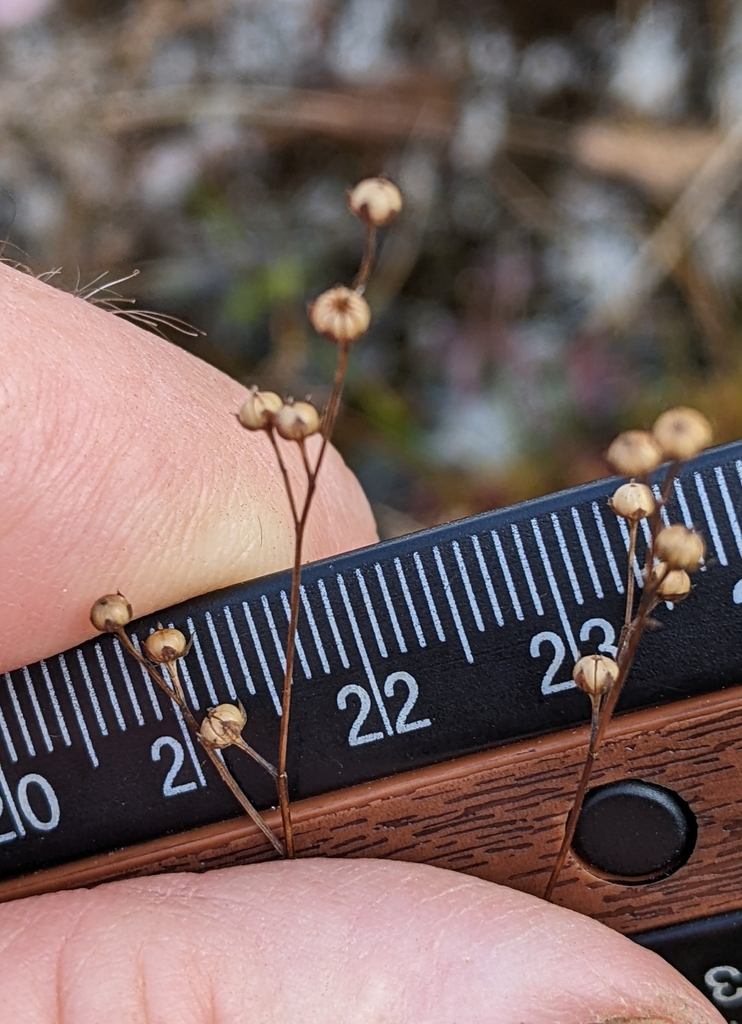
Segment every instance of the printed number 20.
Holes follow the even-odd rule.
[[[17,785],[16,799],[14,799],[7,785],[3,786],[5,799],[0,799],[0,816],[4,813],[5,803],[15,826],[14,830],[0,834],[0,845],[26,835],[26,829],[23,823],[24,818],[30,828],[37,832],[50,832],[58,826],[60,819],[60,807],[55,791],[47,779],[35,772],[23,776]],[[35,799],[37,810],[32,808],[29,798],[29,791],[33,785],[39,792]],[[37,812],[42,801],[46,806],[41,817]],[[42,796],[40,802],[37,796]]]
[[[398,671],[388,676],[384,684],[384,692],[387,697],[393,697],[396,683],[400,682],[407,686],[407,696],[404,704],[397,716],[395,727],[395,733],[402,734],[429,727],[432,723],[429,718],[408,721],[408,717],[418,699],[419,689],[416,680],[408,672]],[[341,689],[337,696],[337,705],[340,710],[346,710],[350,696],[357,697],[360,707],[349,732],[348,741],[350,746],[357,746],[383,739],[385,734],[381,732],[364,733],[360,732],[371,709],[371,699],[366,690],[357,684],[348,684]]]
[[[542,679],[541,690],[544,695],[552,694],[576,686],[571,679],[555,683],[554,678],[564,662],[566,655],[566,648],[563,640],[558,634],[550,631],[544,631],[534,636],[531,641],[530,652],[532,658],[539,658],[541,654],[541,648],[544,643],[553,646],[554,656]],[[583,623],[579,635],[581,642],[588,642],[594,629],[600,631],[603,637],[598,646],[598,650],[615,658],[617,649],[614,643],[615,639],[615,631],[610,622],[601,618],[592,618]]]

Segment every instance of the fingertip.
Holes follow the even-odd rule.
[[[0,908],[0,931],[15,936],[0,952],[0,1001],[13,1020],[24,1024],[22,997],[33,973],[36,997],[42,1004],[53,981],[74,1024],[113,1024],[131,1011],[142,990],[147,991],[148,1019],[189,1020],[196,1024],[241,1020],[245,1012],[260,1020],[371,1024],[392,1020],[438,1024],[522,1024],[660,1021],[664,1024],[720,1024],[721,1018],[709,1003],[663,960],[600,924],[524,894],[453,872],[401,862],[315,859],[222,870],[200,875],[163,876],[116,883],[88,892],[57,894]],[[38,967],[55,962],[49,955],[34,963],[34,942],[39,951],[65,948],[55,972]],[[36,1015],[32,1024],[58,1024],[58,1020]],[[204,1012],[193,1009],[205,992]]]
[[[286,497],[268,440],[241,429],[235,415],[246,393],[240,385],[175,346],[85,302],[4,266],[0,266],[0,302],[4,331],[4,371],[0,384],[0,482],[4,497],[4,521],[0,539],[0,606],[0,669],[11,669],[65,649],[92,635],[88,609],[101,594],[122,590],[139,616],[218,588],[290,566],[295,538]],[[329,450],[306,538],[306,558],[315,559],[374,542],[376,536],[370,509],[357,482],[334,450]],[[298,452],[287,454],[292,472],[299,474]]]

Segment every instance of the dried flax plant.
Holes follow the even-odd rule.
[[[691,590],[690,573],[701,568],[705,554],[705,544],[700,534],[681,525],[666,525],[666,508],[680,464],[694,457],[711,444],[712,434],[708,421],[697,410],[681,407],[666,411],[656,421],[651,432],[632,430],[619,435],[607,449],[607,462],[618,475],[631,477],[630,481],[619,486],[608,503],[615,515],[627,521],[629,530],[625,614],[615,660],[601,653],[580,658],[575,664],[572,677],[577,687],[588,695],[592,705],[591,728],[588,748],[558,854],[544,893],[545,900],[551,898],[571,846],[594,765],[644,632],[653,626],[652,613],[662,601],[674,604],[686,598]],[[642,592],[635,609],[634,571],[639,523],[646,519],[649,534],[644,562]],[[666,459],[669,463],[657,497],[649,483],[650,476]]]
[[[374,265],[377,229],[391,224],[402,208],[402,196],[394,184],[385,178],[369,178],[359,183],[348,195],[349,209],[364,223],[366,234],[364,253],[352,288],[338,285],[321,294],[309,308],[309,317],[316,331],[337,346],[337,361],[329,400],[322,414],[308,401],[282,400],[276,393],[253,388],[237,414],[240,424],[248,430],[264,432],[273,448],[285,489],[294,528],[294,551],[291,582],[290,613],[286,644],[277,768],[242,739],[247,717],[243,704],[224,703],[209,709],[199,725],[187,703],[178,671],[178,661],[187,655],[192,643],[178,629],[158,627],[144,642],[142,653],[124,629],[132,620],[132,607],[121,593],[102,596],[93,606],[90,619],[97,630],[114,634],[131,657],[135,659],[180,710],[229,790],[281,856],[295,857],[287,770],[293,676],[300,607],[301,570],[306,529],[324,458],[338,415],[352,344],[368,330],[372,313],[363,295]],[[283,842],[267,824],[240,787],[222,758],[221,749],[235,745],[264,769],[276,782],[283,827]],[[299,492],[289,475],[283,443],[298,445],[305,484]],[[96,278],[81,296],[88,299],[122,281],[99,285]],[[121,296],[105,299],[103,304],[114,314],[122,311],[115,307]],[[318,435],[319,445],[310,449],[307,439]]]

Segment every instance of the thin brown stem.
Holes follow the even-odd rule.
[[[589,745],[591,747],[593,746],[599,723],[602,704],[602,699],[603,695],[591,695],[591,729]]]
[[[635,581],[633,569],[633,565],[635,558],[638,527],[638,520],[633,520],[630,524],[630,537],[628,553],[628,565],[625,612],[624,621],[624,630],[628,629],[632,617],[634,597],[634,585]]]
[[[201,745],[212,762],[223,780],[244,810],[270,842],[281,858],[286,856],[286,849],[281,841],[265,822],[260,814],[241,789],[216,749],[201,741]]]
[[[675,479],[678,473],[680,465],[680,460],[673,460],[669,466],[660,491],[660,500],[659,504],[660,508],[664,508],[668,503]],[[651,518],[652,538],[654,539],[659,531],[662,527],[662,521],[658,509],[656,514]]]
[[[317,485],[318,476],[337,416],[348,364],[349,346],[344,344],[339,347],[338,359],[331,393],[323,423],[321,447],[313,468],[310,463],[304,442],[299,443],[307,481],[307,488],[301,513],[296,520],[294,558],[292,573],[289,621],[286,648],[286,659],[283,684],[278,764],[278,793],[288,857],[292,858],[296,855],[291,818],[287,770],[288,747],[293,676],[300,605],[300,592],[303,545],[306,527]]]
[[[352,286],[355,291],[359,294],[363,294],[373,269],[376,251],[376,227],[367,223],[366,230],[366,239],[364,252],[359,269]]]
[[[635,619],[624,629],[616,659],[619,667],[618,678],[603,698],[596,720],[594,707],[587,755],[580,776],[574,800],[567,819],[563,838],[544,893],[544,898],[548,900],[552,895],[572,843],[597,754],[601,746],[633,661],[638,644],[645,629],[650,615],[657,603],[656,593],[658,581],[651,582],[648,576]],[[634,570],[630,563],[629,574]]]
[[[597,753],[597,741],[600,719],[600,698],[592,698],[591,730],[587,756],[584,763],[571,809],[565,827],[565,834],[544,893],[544,900],[550,900],[555,886],[562,869],[572,842]]]
[[[165,666],[171,681],[171,686],[177,697],[176,701],[181,708],[187,707],[185,696],[183,691],[177,666],[177,662],[166,662]]]
[[[286,465],[276,439],[274,430],[271,424],[265,428],[269,439],[273,447],[276,457],[283,479],[295,527],[298,522],[299,517],[297,511],[293,490]]]
[[[289,623],[286,648],[286,662],[283,682],[278,764],[278,793],[284,831],[287,855],[290,859],[294,859],[295,853],[288,789],[287,768],[288,746],[293,675],[298,624],[303,540],[307,514],[311,498],[309,490],[301,517],[296,527],[294,561],[292,573]]]
[[[305,440],[303,438],[298,442],[300,450],[303,464],[308,482],[311,481],[315,474],[313,469],[310,464]]]
[[[265,759],[252,747],[240,737],[233,741],[232,745],[236,746],[249,756],[262,767],[276,780],[278,776],[277,768]]]
[[[314,475],[318,472],[320,467],[325,448],[334,430],[339,410],[341,396],[347,371],[350,346],[347,342],[342,342],[338,344],[339,350],[331,394],[323,416],[322,429],[323,446],[314,469]]]
[[[277,785],[287,856],[294,859],[295,851],[287,769],[292,689],[300,605],[302,556],[306,526],[316,491],[318,478],[337,419],[348,366],[350,344],[342,341],[338,346],[338,357],[330,396],[323,417],[320,448],[313,467],[310,462],[304,440],[299,442],[307,486],[301,513],[298,513],[286,466],[281,457],[272,429],[268,432],[277,455],[290,503],[295,525],[295,542],[291,584],[290,607],[282,694],[277,777]],[[376,251],[376,227],[367,223],[364,253],[352,288],[359,294],[363,294],[373,268]]]

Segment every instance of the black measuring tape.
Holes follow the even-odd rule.
[[[570,680],[576,658],[598,650],[613,655],[624,608],[628,530],[605,504],[616,482],[603,481],[426,531],[309,566],[303,572],[289,767],[293,799],[314,796],[576,725],[588,719],[589,703]],[[0,878],[8,878],[236,816],[240,812],[175,708],[111,636],[102,636],[60,655],[7,674],[0,684]],[[655,615],[663,627],[644,636],[619,711],[659,705],[742,683],[742,441],[710,451],[683,468],[668,507],[669,520],[700,529],[708,546],[707,567],[694,577],[694,591],[680,607],[661,606]],[[270,760],[277,748],[290,577],[283,573],[208,595],[133,623],[131,634],[139,644],[159,621],[194,636],[193,650],[181,664],[185,692],[196,713],[224,701],[242,700],[249,718],[244,738]],[[276,804],[271,780],[243,756],[226,753],[234,773],[259,809]],[[737,924],[727,963],[707,965],[742,972],[742,942]],[[742,979],[733,973],[715,985],[735,1003]],[[642,532],[634,569],[638,586],[644,539]]]

